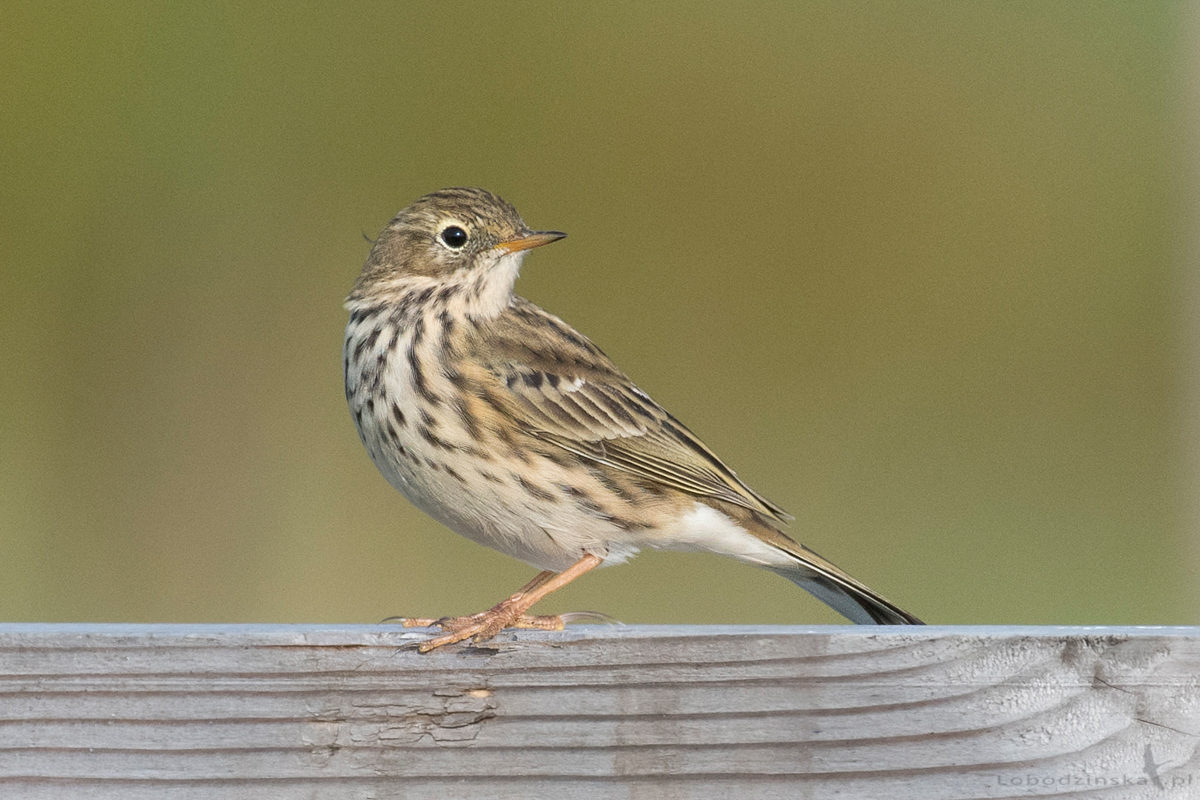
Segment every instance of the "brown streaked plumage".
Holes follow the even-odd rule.
[[[729,555],[782,574],[857,623],[920,624],[917,620],[784,533],[788,514],[745,484],[682,424],[634,384],[592,342],[558,318],[511,292],[526,251],[562,238],[561,232],[531,232],[511,205],[482,189],[454,188],[427,195],[399,213],[378,237],[346,305],[350,312],[344,351],[347,399],[364,445],[385,477],[420,508],[459,533],[540,567],[545,571],[515,595],[480,615],[438,620],[447,633],[422,645],[423,651],[467,638],[486,639],[507,625],[558,627],[560,619],[524,615],[539,598],[599,564],[620,562],[644,548],[705,550]]]

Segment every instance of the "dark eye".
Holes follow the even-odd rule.
[[[468,239],[468,234],[461,228],[457,226],[449,226],[442,230],[440,234],[441,240],[448,246],[454,249],[458,249],[464,246]]]

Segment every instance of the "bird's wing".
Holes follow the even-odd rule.
[[[587,459],[690,494],[727,501],[762,514],[777,524],[792,519],[785,511],[748,487],[682,424],[633,383],[597,347],[563,321],[519,297],[510,309],[486,327],[487,347],[470,347],[466,357],[474,359],[488,380],[490,392],[530,434]]]

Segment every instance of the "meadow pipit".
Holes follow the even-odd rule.
[[[920,624],[915,618],[782,532],[789,515],[746,485],[690,431],[626,377],[592,342],[561,320],[512,292],[526,250],[562,239],[562,232],[530,230],[509,202],[478,188],[449,188],[424,196],[399,213],[377,237],[345,307],[351,312],[344,341],[345,393],[361,438],[378,469],[413,504],[458,533],[545,570],[515,594],[482,614],[436,620],[446,633],[422,644],[422,651],[470,638],[483,641],[509,626],[559,628],[561,618],[524,615],[537,600],[598,565],[623,562],[643,548],[709,551],[767,568],[796,583],[857,624]]]

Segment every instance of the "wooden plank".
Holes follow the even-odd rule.
[[[394,627],[54,625],[0,625],[0,797],[39,798],[416,798],[699,798],[737,791],[737,799],[818,797],[957,798],[1057,797],[1200,798],[1200,628],[579,627],[563,632],[505,632],[496,642],[421,655],[403,646],[428,634]]]

